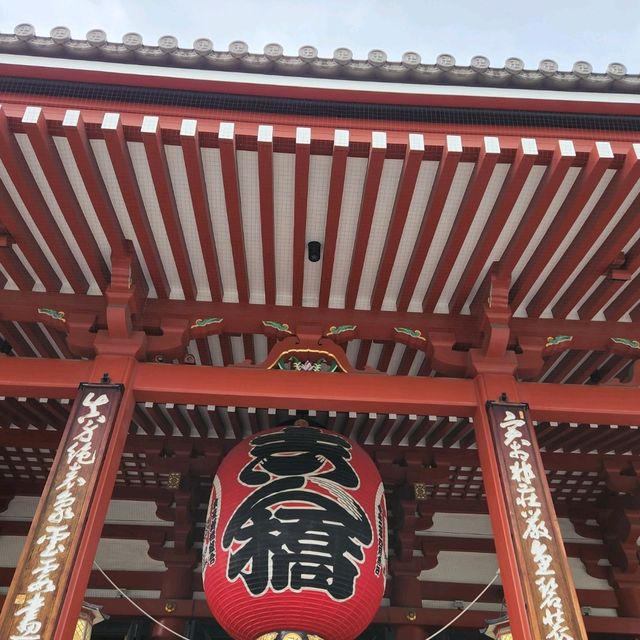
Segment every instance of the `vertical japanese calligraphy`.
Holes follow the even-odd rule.
[[[116,414],[122,391],[121,385],[88,385],[81,385],[78,399],[73,408],[28,538],[6,601],[0,626],[0,637],[10,640],[43,640],[50,637],[49,621],[54,619],[53,610],[60,605],[64,597],[69,568],[75,560],[74,556],[78,541],[77,536],[82,530],[82,522],[100,467],[101,455],[108,437],[108,428]]]
[[[501,478],[517,549],[522,565],[523,586],[531,601],[530,615],[540,637],[549,640],[586,640],[586,635],[563,545],[546,482],[545,474],[528,414],[528,406],[519,404],[489,403],[488,408],[494,442],[498,458]]]

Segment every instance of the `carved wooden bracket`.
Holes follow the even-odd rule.
[[[97,355],[129,355],[141,360],[148,358],[162,358],[171,359],[183,357],[190,337],[190,329],[188,321],[184,319],[164,318],[160,327],[161,335],[148,335],[141,328],[137,328],[136,318],[141,312],[146,300],[146,286],[134,282],[135,257],[131,249],[128,254],[112,259],[112,269],[111,282],[105,293],[106,306],[105,311],[106,329],[97,328],[97,315],[74,313],[66,315],[62,312],[50,313],[43,316],[43,323],[65,333],[69,349],[78,356],[91,357]]]
[[[294,371],[307,374],[318,373],[359,373],[351,365],[344,350],[340,345],[341,340],[333,339],[341,335],[341,331],[334,331],[335,335],[328,336],[321,325],[302,325],[295,328],[295,332],[288,324],[284,324],[273,321],[263,321],[266,333],[278,340],[269,352],[266,359],[261,363],[253,364],[247,361],[237,366]]]

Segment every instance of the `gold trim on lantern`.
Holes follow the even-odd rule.
[[[256,640],[274,640],[277,638],[278,634],[277,632],[270,632],[262,635],[257,638]]]

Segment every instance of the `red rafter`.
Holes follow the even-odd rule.
[[[583,384],[589,381],[592,375],[611,357],[611,353],[603,352],[593,352],[568,378],[567,383],[574,384]]]
[[[214,302],[222,301],[223,296],[218,258],[211,219],[211,213],[207,194],[196,120],[192,129],[183,126],[180,133],[180,139],[196,224],[212,300]]]
[[[356,301],[369,240],[375,207],[377,201],[380,183],[386,152],[386,147],[375,146],[371,144],[369,152],[368,162],[360,207],[356,232],[355,236],[357,240],[354,244],[345,296],[345,309],[355,308]]]
[[[586,354],[582,351],[569,351],[558,365],[551,372],[546,378],[546,382],[553,382],[560,383],[564,381],[581,362],[585,357]]]
[[[155,189],[158,203],[175,263],[185,299],[192,300],[196,298],[197,292],[192,269],[174,194],[159,123],[157,119],[145,118],[141,130],[142,139],[145,149],[150,171]]]
[[[525,152],[524,146],[525,142],[521,141],[516,152],[515,157],[501,188],[472,254],[463,272],[449,303],[449,312],[459,313],[465,305],[470,293],[485,265],[520,195],[533,166],[538,157],[537,150],[535,153]]]
[[[604,195],[596,205],[570,247],[560,259],[554,269],[554,273],[547,280],[544,287],[534,297],[527,308],[529,315],[538,315],[544,310],[598,239],[616,212],[621,206],[640,176],[640,164],[638,156],[631,150],[626,154],[623,166],[618,170],[608,186]],[[618,224],[614,233],[607,240],[608,246],[605,250],[601,247],[582,270],[580,276],[574,280],[552,309],[554,317],[566,317],[592,285],[595,278],[608,266],[637,230],[637,212],[636,207],[631,206]]]
[[[542,239],[520,275],[511,290],[511,306],[514,311],[520,306],[560,243],[567,234],[592,195],[604,174],[613,162],[613,158],[602,158],[594,144],[590,152],[587,163],[574,183],[567,197],[558,211],[552,224]]]
[[[257,151],[258,159],[259,192],[260,210],[260,218],[262,241],[263,267],[265,294],[265,304],[275,304],[276,300],[275,238],[274,223],[274,197],[273,174],[273,150],[272,127],[260,127],[258,133]]]
[[[15,283],[19,290],[23,290],[32,291],[35,281],[14,252],[10,245],[0,246],[0,263],[9,276]],[[6,283],[6,279],[2,276],[5,281],[2,286]]]
[[[564,153],[558,142],[554,149],[552,159],[539,184],[535,194],[529,203],[519,225],[500,258],[500,265],[502,273],[511,274],[539,226],[563,182],[575,159],[575,153]],[[471,306],[474,309],[486,302],[489,292],[491,272],[488,272],[483,283],[478,289]]]
[[[42,358],[58,358],[57,354],[55,350],[51,345],[49,341],[36,323],[21,323],[20,327],[25,335],[38,352]]]
[[[88,289],[88,284],[81,270],[54,219],[30,171],[27,163],[13,134],[10,130],[6,114],[0,109],[0,157],[11,180],[19,195],[49,247],[53,250],[56,259],[73,290],[78,293],[85,293]],[[40,251],[36,251],[29,246],[20,244],[28,258],[37,273],[44,273],[47,282],[43,281],[47,289],[53,281],[47,271],[48,261]],[[20,242],[21,236],[36,244],[31,234],[21,233],[26,225],[17,223],[13,218],[12,211],[2,213],[4,222],[16,241]],[[38,260],[44,260],[44,265],[39,264]],[[16,227],[16,233],[12,227]]]
[[[394,265],[415,189],[424,153],[424,147],[412,149],[410,143],[406,149],[403,166],[399,181],[392,213],[385,241],[384,249],[379,264],[371,299],[371,309],[376,310],[381,309]]]
[[[79,204],[48,130],[46,121],[41,110],[37,113],[34,121],[28,109],[23,119],[22,124],[47,182],[64,217],[100,290],[104,292],[109,280],[108,275],[109,271],[85,216]],[[57,246],[53,249],[57,252]]]
[[[499,152],[488,151],[485,146],[480,152],[462,202],[458,211],[450,233],[433,275],[431,282],[426,292],[423,302],[423,309],[427,312],[432,312],[436,306],[449,276],[451,267],[455,264],[456,259],[469,231],[474,217],[483,198],[499,157]]]
[[[106,114],[110,118],[117,118],[117,122],[109,121],[107,127],[103,121],[102,131],[113,169],[125,204],[154,287],[158,297],[168,298],[170,293],[169,286],[157,245],[154,238],[137,182],[119,114]]]
[[[127,252],[125,239],[116,214],[101,175],[89,141],[85,124],[80,112],[67,111],[62,124],[62,130],[67,140],[89,198],[108,241],[114,256],[125,256]]]
[[[21,249],[35,273],[48,291],[59,291],[62,283],[55,272],[17,209],[4,184],[0,180],[0,219],[12,238]]]
[[[322,270],[319,297],[319,307],[328,307],[331,288],[336,245],[339,226],[345,180],[347,157],[349,149],[348,144],[339,144],[335,141],[333,149],[327,208],[327,212],[324,241],[322,249]]]
[[[632,203],[623,219],[616,227],[590,262],[584,269],[593,269],[593,273],[604,275],[615,258],[609,250],[615,247],[623,248],[633,234],[637,233],[637,213],[640,202],[640,196]],[[580,308],[578,312],[581,318],[591,318],[629,281],[609,278],[603,280]],[[619,319],[628,311],[634,308],[640,298],[640,282],[636,276],[620,295],[605,309],[604,314],[607,319]],[[636,241],[628,251],[625,257],[624,270],[631,278],[640,268],[640,241]],[[582,277],[582,273],[575,279],[575,284],[579,286],[579,281]],[[591,262],[597,260],[599,264],[591,266]]]
[[[407,310],[434,236],[451,188],[463,150],[449,149],[448,140],[445,140],[442,150],[442,155],[422,221],[397,301],[397,309],[403,311]]]
[[[249,302],[249,289],[243,227],[236,158],[236,146],[233,125],[228,123],[221,123],[218,137],[224,193],[229,226],[230,238],[238,292],[239,302]]]
[[[298,129],[296,136],[295,157],[294,200],[293,258],[292,302],[294,306],[302,306],[304,278],[306,227],[309,175],[310,157],[310,133],[307,140],[306,135],[307,129]]]

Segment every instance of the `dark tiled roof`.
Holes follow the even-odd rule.
[[[285,55],[281,45],[273,43],[266,45],[262,53],[250,52],[247,43],[234,41],[224,50],[217,50],[210,39],[198,38],[191,48],[182,48],[174,36],[162,36],[156,45],[147,45],[138,33],[126,33],[120,42],[110,42],[105,32],[97,29],[88,32],[85,39],[73,39],[67,27],[55,27],[47,37],[36,35],[33,25],[19,24],[12,34],[0,34],[0,53],[57,57],[81,60],[232,71],[268,74],[419,84],[500,87],[579,91],[640,93],[640,75],[629,73],[622,63],[611,63],[604,72],[594,72],[591,63],[578,60],[570,71],[561,71],[555,61],[547,59],[541,61],[537,69],[525,69],[523,61],[517,58],[508,58],[502,67],[492,67],[488,58],[480,55],[472,57],[469,65],[458,65],[451,54],[441,54],[433,61],[423,61],[418,53],[406,52],[400,61],[389,61],[385,52],[377,49],[370,51],[366,60],[356,60],[348,48],[337,48],[332,58],[321,58],[314,46],[302,46],[296,56]]]

